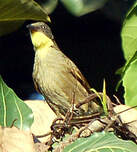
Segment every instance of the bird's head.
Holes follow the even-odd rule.
[[[32,42],[32,43],[35,48],[35,50],[36,50],[43,47],[47,46],[48,48],[48,46],[53,44],[54,35],[53,37],[51,30],[48,25],[43,22],[37,22],[35,23],[34,23],[27,25],[28,30],[29,29]]]

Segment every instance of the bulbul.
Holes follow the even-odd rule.
[[[33,79],[36,90],[42,94],[45,98],[47,102],[52,109],[57,115],[58,116],[65,116],[65,115],[69,109],[70,111],[73,106],[74,108],[74,116],[80,116],[85,115],[89,112],[92,113],[98,111],[99,107],[99,106],[96,102],[92,101],[88,104],[83,105],[78,109],[75,108],[76,105],[81,102],[91,93],[90,88],[91,88],[86,80],[76,65],[60,50],[55,41],[52,33],[51,30],[48,25],[42,22],[38,22],[31,24],[27,25],[28,30],[29,28],[31,38],[35,53],[35,58],[33,70]]]

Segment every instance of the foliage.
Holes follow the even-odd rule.
[[[121,79],[120,81],[123,81],[123,85],[125,90],[124,99],[125,97],[125,103],[130,106],[134,106],[136,105],[137,97],[137,77],[137,12],[137,0],[132,7],[127,14],[127,15],[124,21],[121,34],[122,40],[123,51],[125,56],[126,62],[125,66],[118,72],[120,73],[122,78]]]
[[[130,106],[134,106],[137,105],[137,59],[133,61],[130,65],[128,69],[127,69],[123,78],[123,85],[125,89],[125,95],[124,93],[125,103]],[[137,57],[137,51],[136,53],[136,59]]]
[[[12,89],[9,88],[4,82],[0,76],[0,79],[0,112],[0,125],[4,127],[12,127],[12,125],[16,126],[18,128],[25,130],[29,130],[33,122],[33,114],[31,109],[20,99],[17,96]]]
[[[61,0],[61,1],[70,13],[71,12],[73,15],[77,16],[81,16],[86,14],[90,12],[97,11],[95,10],[99,9],[104,6],[107,1],[108,0],[66,0],[68,1],[64,0]]]
[[[126,104],[131,106],[136,105],[137,97],[137,92],[136,94],[137,86],[137,42],[136,44],[137,36],[137,2],[135,2],[133,6],[129,11],[124,21],[121,34],[122,40],[122,45],[124,54],[126,61],[125,65],[119,72],[121,75],[121,80],[124,86],[125,92],[124,96]],[[32,0],[26,1],[28,0],[2,0],[0,3],[0,36],[6,34],[15,30],[24,23],[25,20],[49,21],[49,18],[45,10],[40,7],[37,3]],[[17,127],[25,130],[29,129],[33,121],[33,117],[32,110],[28,108],[28,106],[20,99],[16,95],[13,90],[8,87],[3,81],[1,77],[0,80],[0,125],[5,127],[9,127],[13,125]],[[136,151],[137,147],[135,144],[129,141],[123,141],[118,138],[112,133],[107,133],[101,132],[103,133],[96,133],[92,136],[88,138],[83,138],[79,139],[71,145],[67,146],[64,151],[99,151],[103,152],[109,151],[132,152]],[[100,7],[96,7],[91,3],[96,1],[86,1],[85,5],[82,0],[79,0],[79,7],[77,7],[77,10],[75,9],[78,1],[70,0],[71,4],[66,1],[62,0],[62,2],[74,15],[78,16],[83,15],[103,6],[106,1],[104,0]],[[106,95],[105,84],[104,82],[103,101],[104,109],[106,109]],[[58,4],[53,4],[56,5]]]
[[[103,92],[102,96],[93,88],[89,89],[96,94],[100,101],[102,105],[103,109],[105,115],[108,115],[107,103],[107,99],[106,88],[106,83],[104,79],[103,84]]]
[[[48,21],[49,19],[48,15],[47,14],[44,9],[41,8],[35,1],[31,0],[27,1],[29,0],[1,0],[0,3],[0,36],[7,34],[14,31],[20,27],[24,22],[24,21],[29,20],[35,20]]]
[[[49,0],[43,3],[41,3],[41,7],[39,4],[32,0],[26,1],[28,0],[1,0],[0,3],[0,36],[10,33],[16,30],[23,24],[25,20],[35,20],[39,21],[39,20],[47,22],[48,21],[50,21],[49,16],[48,18],[47,12],[50,13],[56,8],[58,2],[57,0],[53,1],[54,0]],[[63,0],[61,1],[65,6],[73,15],[80,16],[96,10],[97,9],[101,8],[105,3],[107,0],[85,0],[87,1],[79,0],[80,1],[75,0],[71,0],[65,1]]]
[[[121,33],[122,41],[122,45],[125,58],[127,61],[132,58],[135,53],[137,50],[137,31],[136,33],[137,29],[137,0],[128,12],[126,17],[123,23],[122,31]]]
[[[78,139],[73,143],[70,145],[66,147],[65,146],[64,152],[69,152],[67,151],[76,152],[98,152],[107,152],[111,151],[116,152],[135,152],[137,149],[137,145],[134,143],[130,141],[125,141],[118,138],[113,134],[115,133],[108,133],[103,132],[99,133],[95,133],[91,136],[87,138],[82,138]]]

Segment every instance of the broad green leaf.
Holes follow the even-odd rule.
[[[70,145],[66,147],[65,146],[64,152],[136,152],[137,150],[137,145],[131,141],[125,141],[116,137],[113,133],[107,133],[103,132],[101,133],[95,133],[89,137],[87,138],[80,138]]]
[[[68,10],[69,12],[76,16],[81,16],[86,14],[97,10],[98,9],[99,9],[104,6],[104,4],[108,1],[106,0],[61,0],[61,1]]]
[[[45,22],[50,20],[45,10],[40,7],[35,1],[31,0],[0,0],[0,36],[4,35],[5,34],[9,33],[16,30],[18,27],[22,25],[25,20],[38,20],[45,21]]]
[[[121,78],[118,83],[116,87],[116,89],[117,91],[119,87],[123,80],[123,78],[125,74],[125,73],[130,66],[131,63],[137,59],[137,50],[130,60],[128,60],[124,66],[117,70],[116,74],[121,75]]]
[[[125,92],[124,96],[126,105],[132,106],[136,106],[137,104],[137,52],[136,55],[136,60],[135,60],[131,63],[129,67],[126,71],[123,78],[123,84]]]
[[[38,3],[43,7],[41,8],[45,9],[48,14],[51,14],[55,9],[58,3],[58,0],[45,0],[47,1],[44,0],[42,1],[38,1]]]
[[[7,86],[4,82],[0,76],[0,125],[6,127],[11,127],[13,125],[19,128],[24,130],[28,130],[31,126],[33,122],[33,114],[31,109],[20,99],[17,96],[12,89]]]
[[[137,5],[137,0],[133,0],[132,6],[131,7],[127,13],[126,17],[127,16],[133,11],[133,10]]]
[[[0,22],[0,36],[2,36],[6,34],[8,34],[15,31],[20,27],[21,27],[21,25],[25,22],[23,21],[3,21],[5,22]]]
[[[136,1],[133,6],[129,11],[127,14],[127,15],[124,21],[122,30],[121,34],[122,40],[122,45],[124,53],[125,59],[128,60],[134,55],[135,51],[137,51],[137,1]]]

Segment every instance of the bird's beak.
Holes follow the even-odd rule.
[[[37,27],[32,25],[33,24],[28,24],[26,27],[32,32],[34,32],[38,30],[38,28]]]

